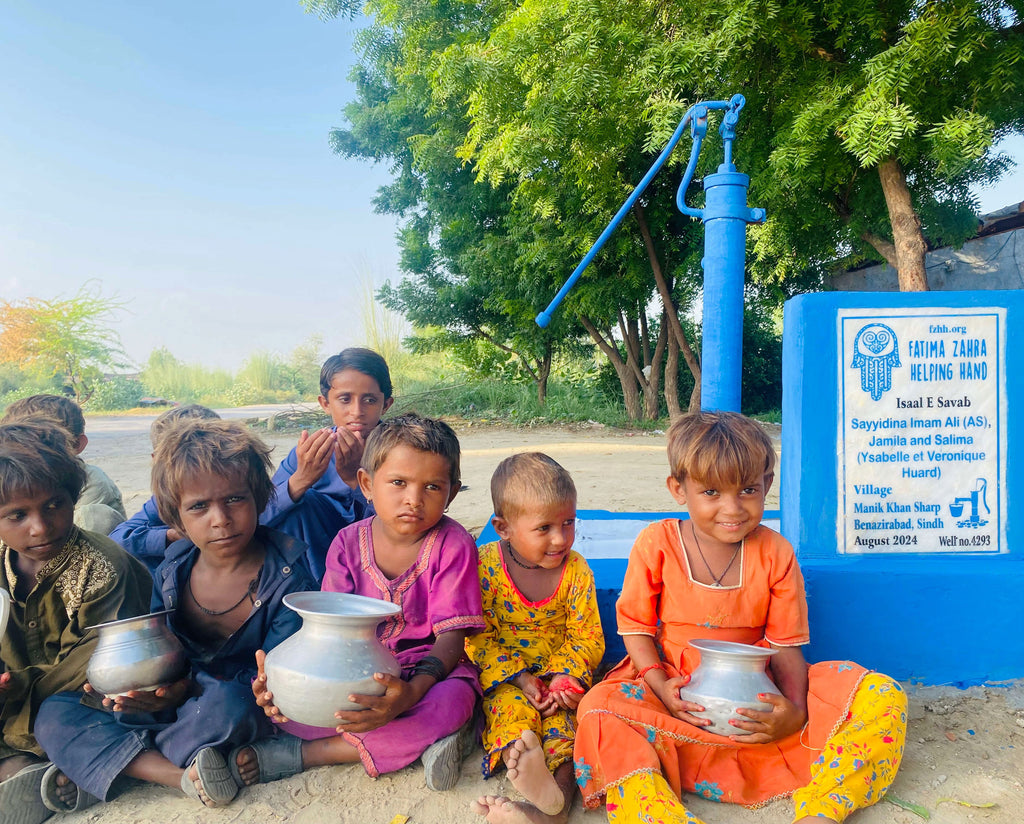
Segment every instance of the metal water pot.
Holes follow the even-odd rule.
[[[275,704],[287,718],[308,725],[333,728],[339,724],[333,713],[340,710],[360,710],[365,708],[348,700],[349,694],[382,695],[385,687],[372,678],[378,672],[400,676],[401,669],[397,659],[377,638],[376,629],[382,620],[400,613],[400,606],[385,601],[358,595],[329,592],[304,592],[285,595],[283,603],[302,617],[303,623],[299,630],[268,653],[265,665],[268,689],[272,692]]]
[[[0,589],[0,646],[2,644],[11,610],[11,597],[6,589]],[[3,663],[0,661],[0,673],[4,668]]]
[[[99,636],[97,646],[90,659],[86,674],[88,682],[98,691],[110,697],[133,691],[147,691],[172,683],[182,677],[188,671],[188,662],[182,645],[167,624],[166,617],[172,610],[165,610],[147,615],[104,623],[91,628],[97,630]]]
[[[738,706],[767,712],[772,706],[758,700],[757,695],[764,693],[781,694],[766,672],[767,661],[778,650],[733,642],[700,639],[691,641],[689,645],[701,652],[701,662],[692,674],[689,683],[680,689],[680,699],[705,706],[705,711],[692,713],[696,717],[711,719],[712,724],[701,729],[723,736],[747,733],[729,724],[729,719],[748,720],[734,711]]]
[[[6,589],[0,589],[0,642],[2,642],[10,614],[11,602],[11,597]]]

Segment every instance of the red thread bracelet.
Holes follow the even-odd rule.
[[[659,662],[654,664],[646,666],[639,671],[636,677],[637,680],[646,683],[645,679],[645,675],[652,670],[658,669],[665,671],[664,663]]]

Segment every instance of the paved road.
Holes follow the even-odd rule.
[[[86,430],[91,442],[101,441],[107,438],[116,439],[140,433],[148,434],[150,426],[155,419],[167,409],[162,408],[155,411],[133,415],[86,415],[87,423]],[[223,418],[230,419],[265,417],[277,412],[298,411],[311,411],[317,408],[316,403],[310,404],[279,404],[257,405],[214,410]]]
[[[160,410],[136,415],[86,415],[86,430],[90,443],[83,457],[88,461],[94,461],[103,465],[108,461],[143,455],[147,462],[151,449],[149,430],[152,423],[165,409]],[[265,417],[276,412],[312,410],[316,405],[290,404],[258,405],[215,410],[222,417],[228,419],[238,419],[258,417]]]

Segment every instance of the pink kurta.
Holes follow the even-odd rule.
[[[415,563],[392,580],[379,569],[375,559],[370,518],[341,529],[328,550],[322,590],[358,594],[398,604],[403,612],[382,622],[377,633],[381,641],[397,657],[407,679],[414,665],[429,652],[440,633],[455,630],[476,631],[484,627],[477,567],[477,550],[472,536],[454,520],[446,517],[423,538]],[[344,733],[344,738],[358,749],[363,765],[371,777],[394,771],[414,762],[430,744],[459,729],[470,718],[479,695],[478,673],[474,665],[463,659],[444,680],[434,685],[414,708],[384,726],[366,733]],[[336,735],[333,728],[315,728],[289,722],[284,729],[308,740]]]

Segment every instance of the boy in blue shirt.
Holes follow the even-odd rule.
[[[331,416],[333,425],[313,432],[303,431],[296,446],[282,462],[273,477],[275,493],[260,516],[260,523],[290,535],[306,544],[308,565],[318,582],[323,578],[327,550],[337,533],[345,526],[368,517],[374,512],[360,490],[356,478],[366,439],[393,402],[390,373],[385,360],[374,351],[363,348],[349,348],[327,359],[321,368],[319,405]],[[142,511],[114,531],[110,536],[154,569],[162,561],[164,548],[174,540],[157,515],[152,499]],[[213,410],[197,407],[214,416]],[[157,433],[150,432],[156,446]]]
[[[376,352],[363,348],[349,348],[327,359],[321,368],[319,405],[331,418],[334,425],[311,433],[303,430],[298,443],[281,464],[273,478],[277,493],[264,511],[260,521],[304,541],[309,548],[307,558],[311,570],[318,580],[323,578],[327,550],[341,528],[372,515],[372,508],[360,490],[356,477],[367,437],[393,403],[391,378],[386,361]]]

